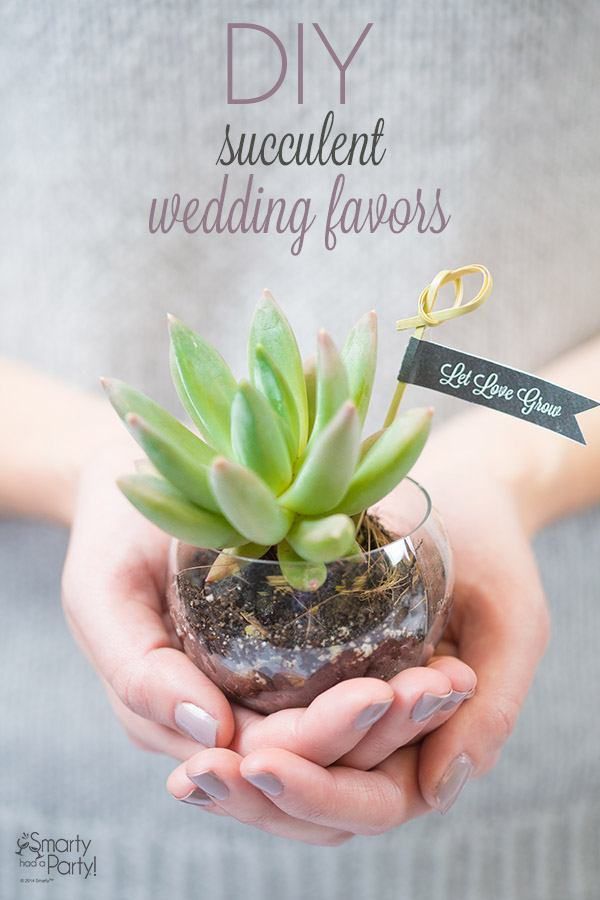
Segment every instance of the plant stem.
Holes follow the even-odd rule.
[[[394,420],[404,394],[406,386],[406,383],[398,382],[396,386],[395,391],[384,421],[384,428],[389,427]]]

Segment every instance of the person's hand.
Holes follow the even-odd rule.
[[[165,604],[165,581],[169,538],[146,520],[127,502],[116,487],[115,479],[133,466],[132,456],[118,446],[98,455],[83,471],[80,481],[68,552],[63,575],[63,606],[67,621],[75,637],[105,684],[114,707],[132,740],[139,745],[182,758],[196,751],[199,742],[205,746],[228,745],[234,733],[234,720],[231,706],[221,692],[180,650]]]
[[[475,687],[474,674],[455,659],[436,659],[428,666],[407,670],[388,684],[365,677],[333,687],[306,710],[287,710],[266,718],[229,702],[182,652],[165,607],[165,577],[169,539],[137,513],[120,494],[113,482],[132,462],[119,451],[104,453],[83,471],[63,581],[64,610],[73,632],[105,684],[116,713],[134,744],[186,760],[202,746],[230,747],[241,756],[261,747],[279,747],[326,765],[353,749],[355,766],[369,769],[399,747],[446,720]],[[385,720],[375,728],[375,721],[385,713]]]
[[[496,764],[505,743],[513,731],[538,665],[546,649],[550,635],[550,617],[526,523],[533,521],[538,513],[523,507],[517,492],[504,480],[494,478],[488,470],[467,459],[461,463],[457,455],[451,454],[451,467],[425,465],[420,475],[430,489],[450,535],[456,569],[453,609],[449,624],[438,652],[455,654],[477,673],[477,694],[438,733],[432,734],[424,741],[419,758],[419,781],[424,799],[444,813],[454,801],[467,780],[486,773]]]
[[[352,746],[331,741],[299,753],[274,742],[272,748],[213,749],[199,752],[172,773],[167,784],[173,796],[271,832],[315,843],[341,843],[354,834],[379,834],[431,809],[447,812],[468,779],[490,770],[511,732],[548,638],[549,619],[535,561],[512,494],[501,484],[472,466],[464,468],[462,478],[454,464],[451,477],[438,466],[426,479],[447,526],[455,555],[456,581],[453,611],[447,633],[437,652],[447,654],[428,668],[441,664],[446,672],[454,654],[477,673],[477,694],[445,722],[433,721],[419,747],[407,729],[399,729],[406,747],[383,755],[394,746],[393,731],[399,736],[392,712],[397,703],[363,739]],[[394,493],[379,505],[378,512],[393,523],[395,500]],[[333,706],[326,707],[319,721],[326,730]],[[414,669],[397,676],[396,684],[424,670]],[[312,706],[328,700],[324,694]],[[339,754],[335,765],[331,750]],[[344,691],[346,684],[332,690]]]

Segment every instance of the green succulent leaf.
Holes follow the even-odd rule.
[[[359,320],[350,332],[342,350],[342,357],[347,371],[351,398],[357,406],[361,423],[364,424],[370,401],[376,368],[377,354],[377,319],[375,311],[370,311]]]
[[[315,519],[298,519],[287,534],[286,539],[290,546],[301,558],[314,562],[327,563],[344,556],[355,546],[355,525],[349,517],[342,514],[338,514]]]
[[[142,393],[115,379],[103,379],[103,385],[113,406],[125,423],[135,440],[143,447],[155,469],[159,472],[193,502],[207,509],[218,512],[218,507],[209,484],[209,466],[216,454],[213,450],[168,412]]]
[[[299,449],[303,449],[306,443],[308,434],[308,418],[306,390],[301,358],[295,336],[285,316],[269,292],[264,291],[256,309],[251,327],[249,342],[249,368],[251,372],[255,371],[256,348],[261,345],[285,379],[295,400],[298,412],[299,434]]]
[[[300,431],[298,413],[295,401],[288,384],[281,372],[267,353],[262,345],[258,345],[255,350],[254,361],[254,368],[250,375],[254,385],[267,399],[279,417],[292,461],[296,458],[299,452],[299,439]]]
[[[346,492],[353,474],[359,453],[360,425],[356,407],[350,402],[346,402],[332,420],[311,445],[290,488],[279,498],[282,505],[296,512],[304,515],[315,516],[329,511],[338,504]]]
[[[171,341],[171,373],[182,404],[208,443],[219,452],[226,454],[231,453],[230,434],[230,417],[231,407],[237,388],[237,383],[227,364],[219,353],[199,335],[172,316],[169,317]]]
[[[361,440],[361,428],[367,414],[376,368],[377,325],[374,311],[361,318],[350,333],[340,354],[327,332],[319,332],[316,358],[302,362],[292,328],[269,292],[265,291],[254,313],[248,348],[250,380],[238,383],[220,354],[198,334],[170,316],[172,376],[182,403],[201,433],[200,438],[144,394],[118,381],[104,381],[111,402],[149,458],[137,465],[137,473],[119,480],[120,489],[147,518],[179,540],[220,551],[206,575],[206,585],[234,575],[276,546],[283,577],[298,591],[315,591],[327,580],[327,563],[365,553],[355,537],[362,513],[389,492],[405,476],[418,457],[428,435],[432,410],[415,410],[397,415],[389,425]]]
[[[318,346],[316,380],[316,401],[314,422],[310,436],[309,445],[313,443],[317,436],[331,420],[344,402],[350,399],[350,393],[347,373],[343,362],[332,339],[323,329],[318,336]]]
[[[290,585],[297,590],[308,592],[316,591],[325,581],[327,577],[327,567],[322,563],[307,562],[297,555],[293,549],[287,542],[283,540],[278,547],[278,559],[282,574]]]
[[[223,516],[201,508],[190,502],[175,488],[164,479],[148,475],[134,474],[118,479],[118,486],[130,502],[147,518],[160,528],[178,539],[195,546],[213,548],[220,548],[242,542],[243,539]]]
[[[126,420],[132,434],[145,451],[157,471],[162,475],[189,500],[201,507],[214,512],[220,512],[210,485],[210,464],[216,453],[188,431],[189,437],[176,441],[168,434],[151,427],[146,421],[135,414],[129,414]],[[206,463],[201,462],[204,452],[202,447],[209,451],[204,456]]]
[[[367,436],[361,443],[359,458],[359,463],[363,460],[365,456],[370,449],[379,439],[386,429],[382,428]]]
[[[255,471],[277,495],[288,486],[292,478],[292,470],[289,452],[279,418],[271,407],[267,399],[255,388],[247,382],[241,382],[232,405],[231,418],[231,440],[234,457],[241,464]]]
[[[270,546],[277,543],[284,538],[291,524],[293,517],[292,513],[279,505],[276,497],[264,481],[255,472],[219,456],[214,462],[211,469],[211,483],[213,491],[222,511],[234,528],[250,542]],[[243,541],[229,543],[244,543]]]
[[[415,409],[399,414],[392,424],[388,427],[368,450],[359,464],[344,498],[336,507],[335,512],[342,512],[348,515],[354,515],[369,507],[391,491],[408,472],[416,461],[426,441],[429,432],[432,413],[432,409]]]
[[[364,555],[364,551],[360,544],[355,540],[352,545],[346,553],[344,558],[348,558],[361,557]]]
[[[257,560],[263,557],[266,552],[270,549],[269,546],[262,545],[250,542],[236,547],[226,548],[223,552],[240,558],[252,560]]]
[[[313,355],[305,360],[303,366],[307,396],[308,412],[308,432],[311,433],[314,425],[316,410],[316,360]]]

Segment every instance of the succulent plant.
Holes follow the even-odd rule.
[[[152,464],[118,480],[119,487],[133,505],[160,528],[186,543],[222,550],[211,577],[227,572],[233,556],[257,559],[275,548],[283,575],[292,586],[304,590],[316,590],[326,577],[325,563],[362,552],[355,538],[361,514],[393,488],[406,475],[424,446],[429,430],[431,410],[419,409],[397,413],[392,423],[361,441],[361,432],[369,404],[376,366],[377,336],[375,312],[366,313],[352,329],[340,353],[326,331],[318,334],[316,361],[303,364],[293,330],[269,292],[264,292],[255,312],[249,338],[249,379],[238,383],[221,355],[199,335],[170,316],[171,372],[180,400],[198,431],[197,435],[149,398],[120,381],[109,379],[102,381],[114,407]]]

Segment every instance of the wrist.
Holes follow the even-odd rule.
[[[71,527],[82,475],[94,460],[100,458],[113,465],[117,476],[130,468],[134,460],[140,456],[140,450],[109,406],[105,406],[99,399],[94,409],[89,409],[85,427],[79,431],[67,453],[62,453],[56,458],[53,473],[54,486],[46,494],[47,514],[39,513],[40,517],[50,519],[66,527]]]
[[[13,424],[13,442],[4,446],[0,452],[0,508],[5,514],[48,521],[68,527],[71,523],[80,476],[85,464],[105,447],[110,445],[114,454],[130,460],[135,458],[136,446],[110,407],[102,398],[60,384],[52,386],[41,399],[43,408],[37,417],[20,416]]]

